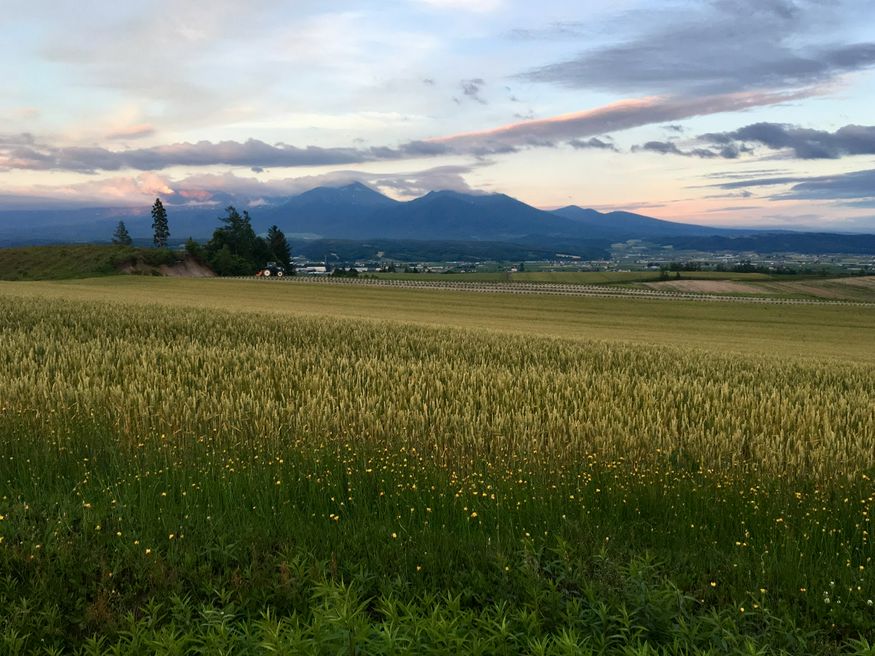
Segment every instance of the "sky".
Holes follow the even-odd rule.
[[[875,231],[875,0],[538,0],[331,0],[141,0],[115,1],[4,0],[0,17],[0,209],[148,205],[157,195],[190,205],[219,204],[223,194],[241,195],[253,206],[317,186],[359,181],[403,201],[437,189],[508,194],[543,209],[573,204],[604,210],[623,209],[667,219],[711,225]]]

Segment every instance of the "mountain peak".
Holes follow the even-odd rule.
[[[321,186],[313,188],[297,196],[291,198],[285,205],[290,206],[299,206],[304,204],[351,205],[376,206],[393,204],[396,202],[377,191],[360,182],[356,181],[340,186]]]
[[[460,191],[448,189],[430,191],[423,196],[415,200],[441,198],[453,198],[470,202],[475,202],[479,200],[506,197],[504,194]]]
[[[375,193],[379,193],[379,192],[359,181],[353,181],[353,182],[340,186],[336,187],[336,189],[352,191],[365,191]]]

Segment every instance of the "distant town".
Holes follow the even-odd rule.
[[[645,243],[639,240],[631,240],[625,243],[612,245],[610,259],[587,260],[575,255],[558,253],[556,259],[513,262],[483,259],[440,261],[394,261],[390,259],[366,259],[344,260],[333,254],[328,255],[320,261],[303,256],[292,257],[291,264],[296,274],[317,276],[352,271],[359,275],[373,273],[443,274],[539,271],[548,272],[592,272],[603,271],[622,272],[645,271],[689,272],[700,271],[838,276],[875,275],[875,255],[733,252],[684,251]]]

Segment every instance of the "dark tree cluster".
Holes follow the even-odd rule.
[[[266,239],[257,236],[251,224],[251,218],[246,210],[241,215],[234,206],[228,206],[226,210],[226,215],[220,218],[222,225],[214,231],[213,235],[204,250],[204,259],[219,276],[251,275],[270,261],[276,262],[288,267],[291,256],[290,249],[284,234],[276,225],[270,227]]]

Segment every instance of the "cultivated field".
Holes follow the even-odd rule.
[[[706,271],[680,272],[680,278],[675,278],[676,273],[670,272],[667,280],[657,271],[601,272],[539,272],[512,272],[441,274],[380,273],[367,275],[386,280],[486,283],[541,283],[577,285],[600,285],[606,287],[626,287],[674,292],[692,292],[702,294],[757,296],[770,298],[809,299],[874,303],[875,299],[875,276],[829,278],[807,275],[748,273]]]
[[[197,653],[868,654],[875,625],[872,549],[875,450],[875,309],[820,306],[784,306],[502,295],[336,286],[267,284],[251,281],[111,278],[60,283],[0,283],[0,653]]]
[[[506,281],[521,282],[586,284],[609,284],[659,281],[661,277],[660,271],[608,271],[576,272],[522,271],[524,272],[495,272],[442,274],[444,273],[383,273],[371,274],[378,278],[404,280],[460,281],[478,282],[502,282]],[[745,273],[702,271],[698,272],[682,272],[684,278],[702,280],[769,280],[772,276],[760,273]]]

